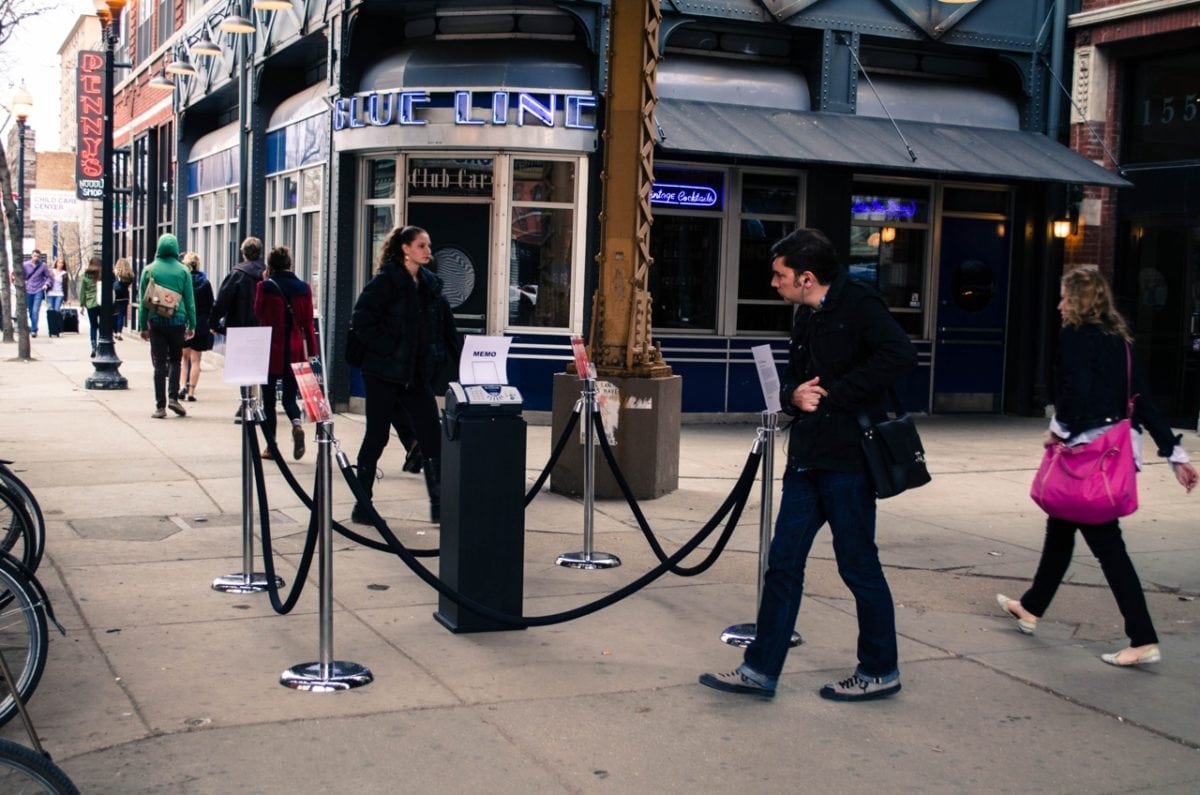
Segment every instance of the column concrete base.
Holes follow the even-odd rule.
[[[657,498],[678,489],[682,380],[680,376],[673,375],[663,378],[635,378],[607,377],[599,379],[614,384],[619,391],[621,404],[614,455],[624,477],[638,500]],[[551,491],[579,497],[583,492],[583,449],[580,432],[583,416],[550,476]],[[581,394],[581,382],[574,374],[559,373],[553,379],[552,443],[559,439]],[[597,441],[595,456],[594,497],[608,499],[622,496]]]

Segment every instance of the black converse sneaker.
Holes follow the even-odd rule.
[[[825,684],[818,693],[823,698],[836,701],[861,701],[879,699],[890,697],[901,690],[901,684],[898,677],[885,682],[881,677],[865,677],[856,672],[849,677],[834,684]]]
[[[715,689],[727,692],[753,695],[765,698],[773,698],[775,694],[775,687],[769,687],[745,675],[739,669],[724,673],[704,673],[698,678],[699,683]]]

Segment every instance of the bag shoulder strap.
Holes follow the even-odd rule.
[[[1125,343],[1127,387],[1127,419],[1131,419],[1133,414],[1134,402],[1137,396],[1132,394],[1132,367],[1131,348],[1130,344],[1127,340]]]
[[[900,419],[908,415],[905,411],[896,391],[894,385],[889,385],[884,397],[890,397],[891,403],[895,410],[895,419]],[[874,425],[864,411],[861,410],[856,413],[856,417],[861,430],[865,433],[872,429]]]

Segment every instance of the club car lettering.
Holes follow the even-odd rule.
[[[424,126],[430,122],[425,116],[431,107],[451,105],[454,111],[454,124],[460,126],[532,126],[559,127],[559,111],[561,107],[561,127],[569,129],[594,130],[597,101],[593,95],[498,91],[490,92],[490,99],[482,104],[475,101],[476,92],[464,90],[450,91],[415,90],[411,91],[387,91],[337,98],[333,102],[332,123],[335,131],[373,126]]]

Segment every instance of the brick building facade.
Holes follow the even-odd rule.
[[[1071,147],[1087,157],[1112,168],[1118,163],[1133,188],[1084,188],[1069,199],[1080,223],[1066,243],[1065,265],[1096,264],[1112,278],[1123,311],[1132,323],[1156,398],[1178,424],[1194,424],[1200,402],[1200,0],[1083,0],[1068,22],[1075,50]]]

